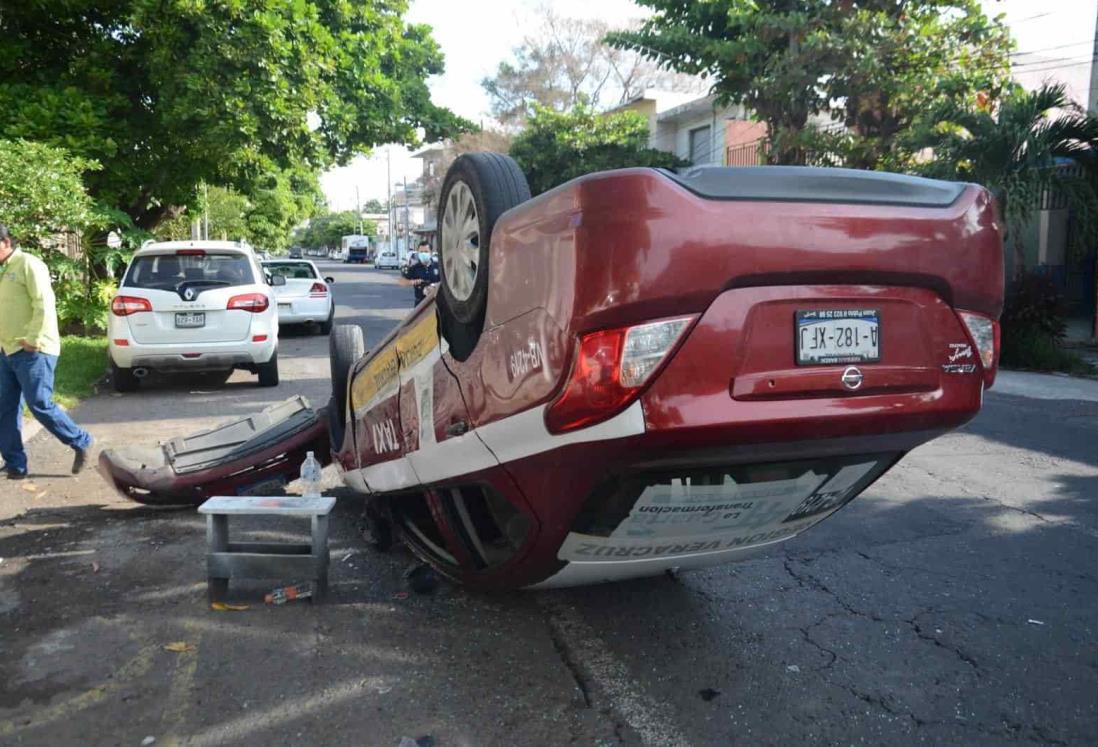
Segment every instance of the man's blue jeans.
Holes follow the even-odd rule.
[[[0,454],[7,468],[21,472],[27,471],[27,458],[22,441],[21,427],[22,419],[21,404],[25,400],[30,411],[45,428],[63,443],[75,449],[86,449],[91,443],[91,436],[73,422],[69,416],[53,402],[54,375],[58,356],[20,350],[10,355],[0,354]]]

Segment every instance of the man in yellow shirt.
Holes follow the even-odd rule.
[[[78,474],[86,465],[92,437],[53,402],[54,371],[61,351],[54,296],[47,268],[41,259],[16,249],[6,226],[0,223],[0,456],[4,461],[3,469],[8,479],[21,479],[27,476],[28,465],[21,432],[23,400],[34,416],[49,432],[75,451],[72,473]]]

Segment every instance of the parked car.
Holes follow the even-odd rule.
[[[272,278],[281,277],[285,282],[273,288],[280,325],[316,323],[321,334],[330,334],[335,308],[330,286],[336,280],[332,277],[322,277],[314,262],[306,260],[271,260],[262,263],[264,271]]]
[[[368,497],[366,517],[374,541],[383,545],[391,532],[449,579],[483,589],[593,583],[728,562],[798,535],[848,504],[912,449],[972,419],[996,376],[1003,279],[1001,227],[989,192],[978,186],[875,172],[793,167],[697,168],[681,174],[641,167],[586,175],[532,199],[518,165],[503,155],[477,153],[458,157],[442,183],[440,224],[442,283],[403,323],[366,353],[361,327],[337,325],[330,336],[332,396],[327,408],[328,444],[347,485]],[[190,492],[242,490],[252,478],[227,457],[211,462]],[[270,450],[275,429],[284,429],[287,453],[312,436],[318,454],[326,451],[308,417],[275,423],[258,442]],[[146,483],[107,452],[103,468],[124,491]]]
[[[151,370],[173,372],[184,371],[227,372],[240,368],[256,373],[262,386],[278,385],[278,319],[271,288],[253,250],[245,243],[213,241],[147,242],[133,257],[112,302],[108,325],[108,347],[112,380],[116,391],[132,391]],[[276,278],[276,287],[285,280]]]
[[[396,252],[387,251],[383,251],[378,253],[374,261],[374,265],[375,269],[400,269],[401,265],[400,260]]]
[[[291,259],[303,259],[302,250],[299,248],[292,248],[289,250],[288,257]]]

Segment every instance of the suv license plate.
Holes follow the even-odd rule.
[[[796,365],[818,365],[875,362],[880,360],[880,329],[879,310],[805,310],[796,312],[795,324]]]
[[[205,312],[179,312],[175,314],[175,326],[178,328],[196,328],[205,326]]]

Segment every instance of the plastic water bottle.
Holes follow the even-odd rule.
[[[321,465],[315,457],[313,451],[309,451],[306,458],[301,467],[300,475],[305,497],[320,497],[321,493]]]

